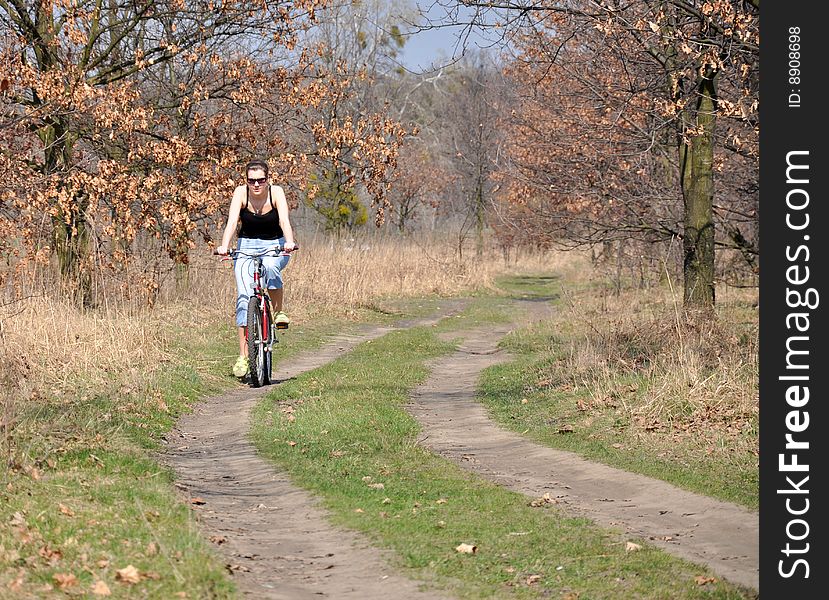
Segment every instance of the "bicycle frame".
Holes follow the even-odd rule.
[[[262,281],[264,277],[264,265],[263,258],[271,253],[278,254],[284,251],[282,246],[277,245],[263,252],[255,253],[248,253],[238,250],[234,250],[229,252],[228,256],[237,258],[242,257],[254,260],[253,281],[253,292],[252,296],[256,296],[270,304],[270,297],[267,291],[262,285]]]
[[[254,260],[253,279],[253,287],[248,306],[248,323],[245,330],[252,386],[259,387],[271,383],[273,345],[279,341],[276,337],[272,317],[272,311],[270,297],[262,282],[265,276],[263,259],[267,254],[282,252],[283,248],[277,245],[267,251],[255,253],[248,253],[238,250],[233,251],[228,254],[235,258],[245,257]]]
[[[255,260],[255,268],[253,274],[254,281],[253,286],[253,295],[256,295],[260,300],[260,307],[263,331],[267,331],[270,326],[269,320],[271,311],[266,309],[266,304],[270,307],[270,297],[268,292],[262,285],[262,280],[264,276],[264,266],[262,256],[258,256]],[[247,337],[249,332],[245,332]],[[270,345],[268,349],[270,350]]]

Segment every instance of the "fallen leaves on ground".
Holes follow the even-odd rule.
[[[460,553],[469,554],[473,554],[477,552],[477,546],[472,544],[462,543],[455,548],[456,552]]]
[[[98,596],[107,596],[111,595],[111,591],[108,585],[102,580],[98,580],[91,588],[91,594]]]
[[[549,493],[545,493],[542,497],[533,500],[529,502],[529,507],[538,507],[558,503],[558,500],[552,497]]]
[[[58,549],[53,549],[47,544],[38,550],[38,554],[42,557],[48,562],[53,565],[60,561],[62,557],[62,552]]]
[[[141,578],[140,574],[134,565],[129,565],[125,568],[116,570],[116,580],[123,583],[132,584],[138,583]]]
[[[232,574],[236,572],[249,572],[250,570],[249,568],[243,565],[235,564],[226,564],[226,569]]]
[[[68,573],[55,573],[52,578],[57,584],[62,591],[75,586],[79,583],[77,578],[74,574]]]
[[[714,583],[718,580],[714,577],[699,575],[694,578],[695,583],[700,586],[705,585],[709,583]]]
[[[15,592],[21,591],[25,578],[25,571],[22,569],[20,569],[16,578],[8,584],[9,589]]]

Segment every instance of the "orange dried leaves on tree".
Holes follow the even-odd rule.
[[[143,11],[139,5],[126,5],[115,21],[99,12],[99,3],[90,0],[43,1],[34,9],[42,26],[35,30],[25,25],[31,17],[13,4],[0,7],[16,35],[0,39],[0,170],[5,183],[0,208],[0,251],[5,256],[16,254],[16,265],[56,252],[62,275],[71,277],[97,264],[96,278],[124,269],[141,249],[163,249],[173,260],[184,263],[198,238],[208,239],[224,215],[233,187],[241,182],[239,166],[254,155],[267,157],[281,183],[294,193],[291,202],[306,189],[308,177],[324,163],[340,162],[382,207],[403,131],[399,124],[382,115],[338,116],[329,109],[348,96],[356,76],[344,63],[327,72],[316,63],[314,51],[296,51],[298,41],[332,0],[301,0],[287,5],[266,0],[252,10],[248,2],[237,0],[222,3],[222,11],[213,10],[207,0],[194,0]],[[108,45],[106,31],[118,28],[120,43]],[[237,41],[244,38],[252,51],[239,55]]]

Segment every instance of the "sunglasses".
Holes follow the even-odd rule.
[[[261,178],[247,178],[247,183],[251,185],[255,185],[259,184],[260,185],[264,184],[267,180],[266,176]]]

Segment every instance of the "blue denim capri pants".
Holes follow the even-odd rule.
[[[253,288],[255,265],[255,259],[245,256],[237,256],[234,260],[234,268],[237,290],[236,313],[236,325],[242,327],[247,326],[247,310],[250,297],[253,293]],[[290,255],[275,255],[271,254],[263,257],[263,264],[265,268],[265,280],[262,285],[267,289],[281,289],[283,286],[282,271],[289,262]],[[238,250],[244,253],[255,254],[285,243],[285,239],[269,240],[246,238],[238,238]]]

